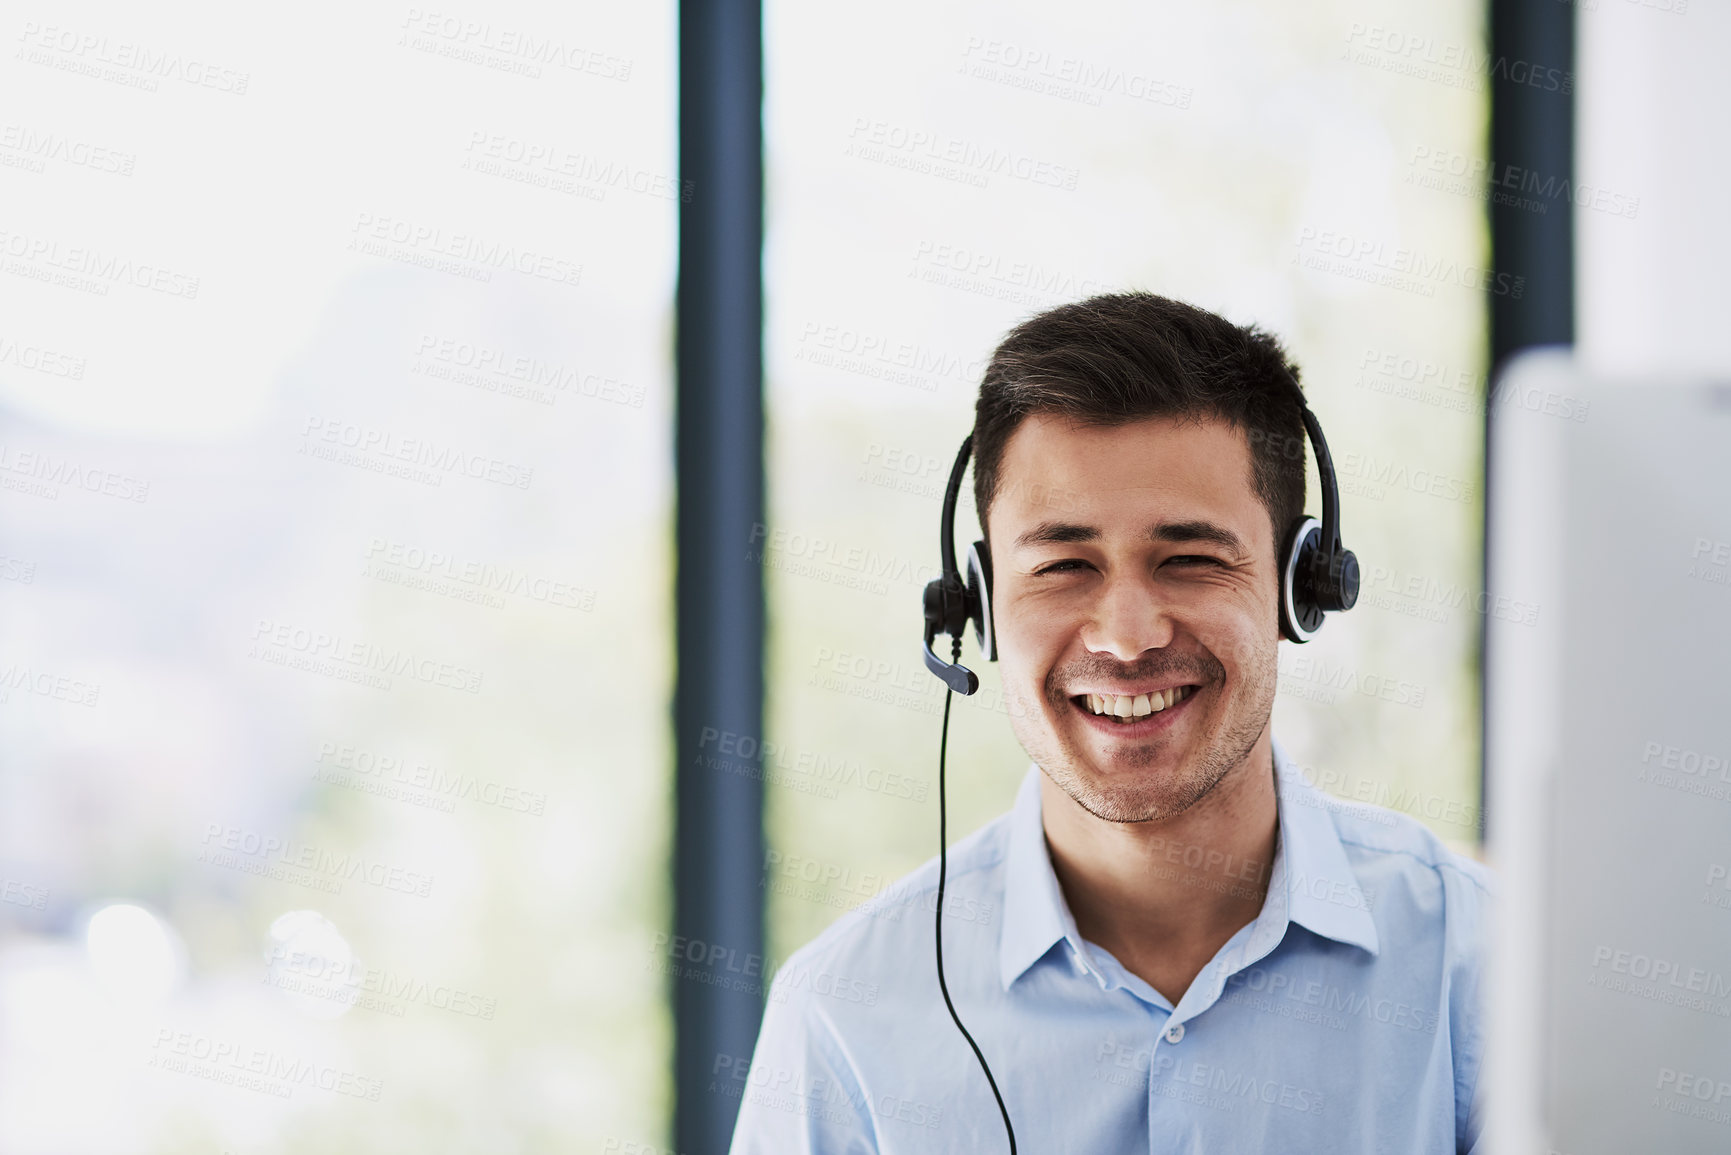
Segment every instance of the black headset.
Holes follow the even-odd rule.
[[[1338,493],[1333,465],[1320,424],[1308,406],[1301,402],[1300,414],[1316,456],[1323,501],[1322,521],[1303,514],[1288,528],[1281,546],[1280,628],[1283,638],[1300,643],[1309,641],[1321,627],[1325,613],[1348,610],[1355,604],[1361,582],[1356,556],[1342,545]],[[991,605],[993,574],[990,554],[983,539],[969,548],[965,581],[956,561],[954,526],[957,500],[974,442],[972,433],[963,441],[952,468],[943,502],[940,538],[942,572],[924,587],[924,665],[954,692],[968,696],[978,691],[978,676],[954,660],[946,662],[932,650],[937,634],[949,634],[958,644],[970,620],[984,660],[997,660]]]
[[[1323,500],[1322,522],[1303,514],[1289,527],[1281,546],[1280,629],[1284,638],[1299,643],[1308,642],[1322,625],[1325,613],[1348,610],[1355,605],[1361,581],[1356,557],[1341,541],[1337,485],[1333,465],[1319,422],[1301,397],[1300,414],[1316,457]],[[957,564],[953,535],[956,505],[973,444],[972,432],[963,441],[951,471],[942,507],[940,544],[942,573],[925,586],[923,656],[926,667],[956,694],[971,695],[978,690],[978,675],[959,663],[963,633],[971,620],[982,657],[991,662],[998,658],[991,610],[993,565],[985,541],[977,541],[969,548],[965,581]],[[1002,1114],[1009,1140],[1010,1155],[1017,1155],[1015,1137],[1006,1106],[981,1049],[961,1021],[948,992],[943,969],[941,930],[947,862],[945,767],[951,694],[946,692],[939,760],[940,854],[935,936],[939,986],[951,1017],[977,1057]],[[944,661],[932,649],[938,633],[952,637],[950,661]]]

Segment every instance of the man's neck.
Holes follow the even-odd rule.
[[[1270,735],[1267,729],[1243,762],[1228,773],[1206,797],[1171,820],[1116,824],[1093,816],[1042,773],[1040,783],[1045,836],[1057,877],[1082,937],[1102,947],[1176,1005],[1193,978],[1231,936],[1258,916],[1265,895],[1275,851],[1278,817]]]

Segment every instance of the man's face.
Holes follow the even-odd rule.
[[[1024,420],[1005,445],[998,490],[988,513],[994,575],[994,619],[1012,727],[1025,750],[1085,810],[1109,821],[1130,822],[1167,818],[1189,808],[1243,762],[1266,728],[1276,687],[1277,587],[1271,519],[1251,487],[1251,460],[1244,432],[1226,423],[1154,418],[1114,427],[1085,427],[1059,417],[1035,415]]]

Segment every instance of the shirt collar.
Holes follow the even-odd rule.
[[[1052,867],[1044,835],[1040,792],[1042,771],[1037,764],[1031,764],[1024,776],[1010,818],[1009,843],[1006,862],[1003,924],[1000,945],[1000,977],[1005,990],[1058,941],[1068,940],[1078,956],[1084,956],[1081,939]]]
[[[1305,780],[1275,740],[1272,747],[1276,775],[1278,836],[1267,897],[1245,945],[1261,944],[1258,957],[1273,949],[1293,921],[1322,936],[1378,954],[1379,944],[1368,895],[1360,889],[1333,822],[1329,799]],[[1035,763],[1026,771],[1010,816],[1000,954],[1000,979],[1006,990],[1058,942],[1067,941],[1077,959],[1090,960],[1052,866],[1044,836],[1040,790],[1041,769]],[[1255,961],[1239,949],[1237,966]]]

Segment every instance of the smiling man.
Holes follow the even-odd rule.
[[[993,572],[991,613],[1011,727],[1031,759],[1013,808],[950,850],[942,933],[949,994],[994,1074],[1021,1150],[1032,1152],[1466,1152],[1480,1131],[1481,995],[1488,875],[1408,817],[1372,806],[1337,804],[1307,785],[1275,740],[1269,724],[1277,681],[1283,535],[1303,513],[1305,438],[1297,373],[1273,337],[1176,301],[1134,292],[1098,297],[1037,315],[1008,334],[986,369],[975,414],[975,486]],[[742,1098],[734,1155],[1006,1150],[1000,1107],[966,1040],[952,1028],[933,966],[937,859],[839,920],[778,970],[751,1065],[718,1059],[715,1092]]]

